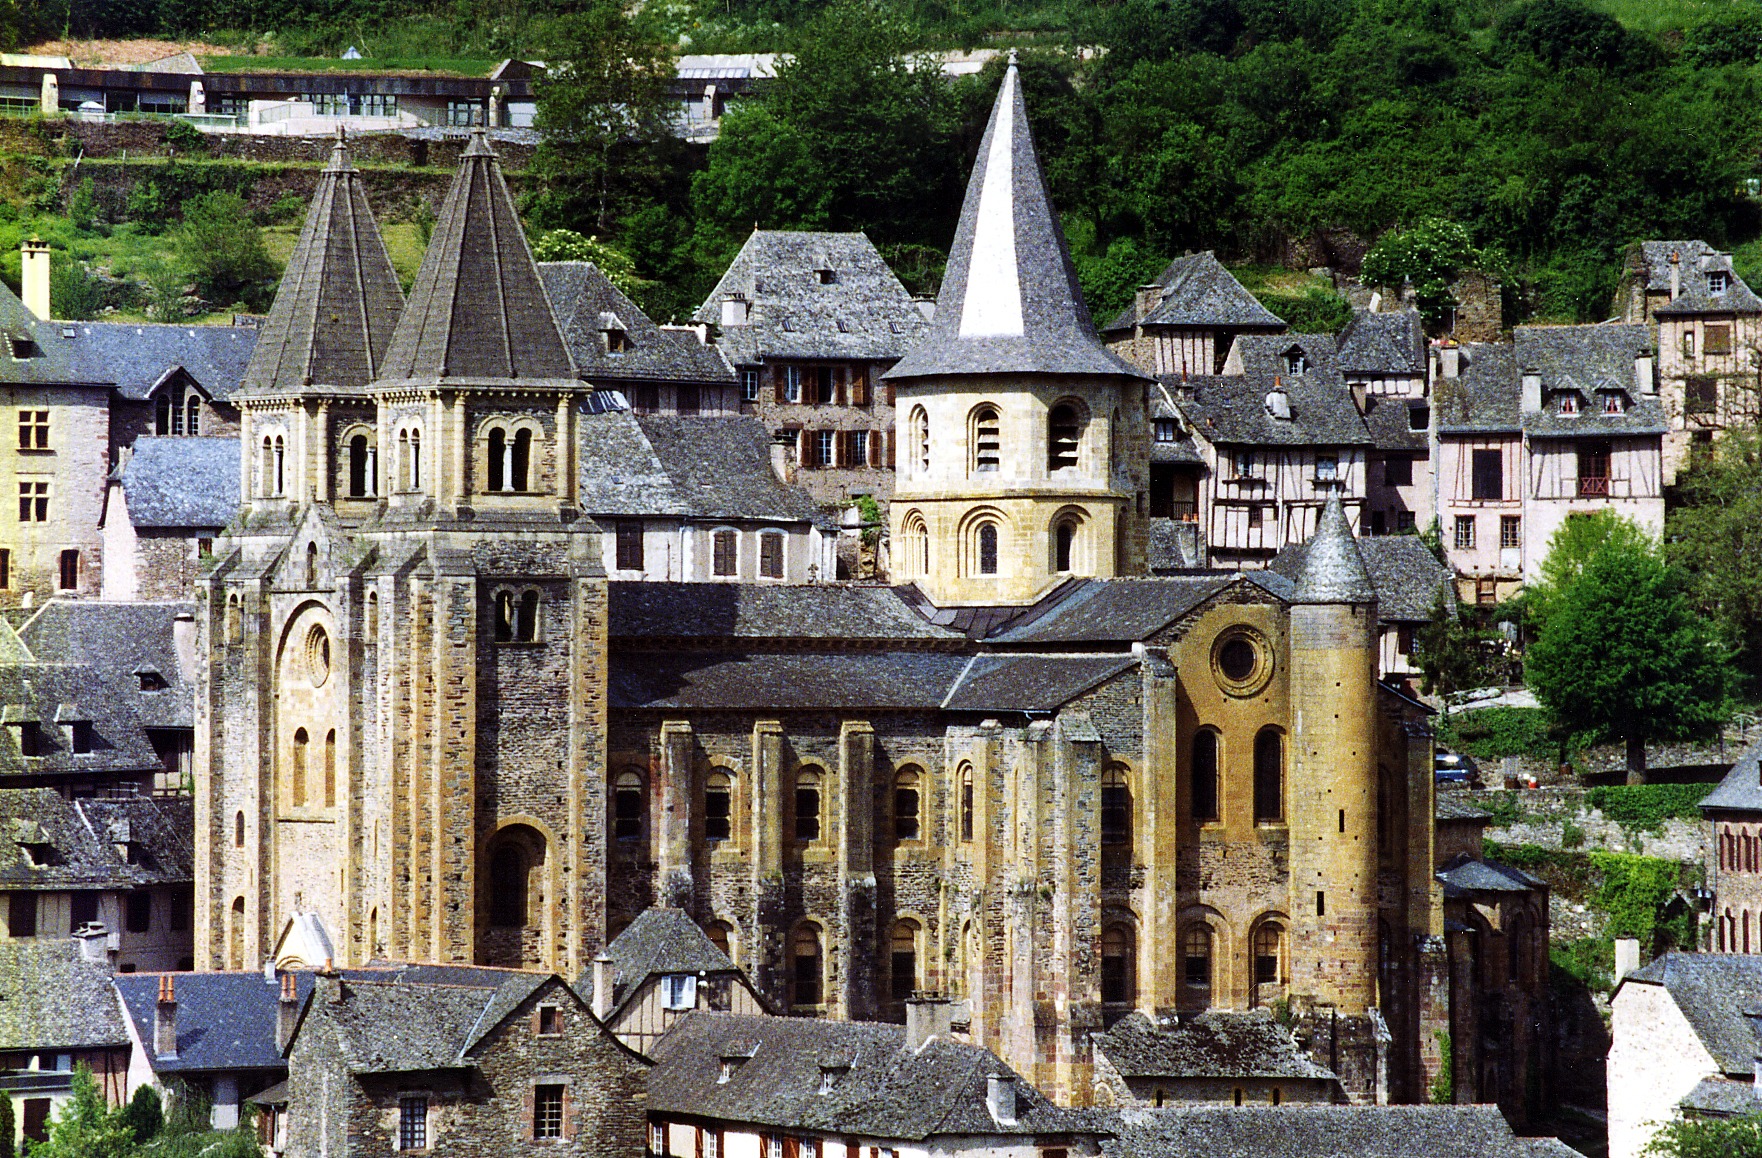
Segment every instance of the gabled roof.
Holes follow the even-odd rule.
[[[1107,681],[1138,666],[1141,661],[1134,655],[1113,653],[1094,655],[1039,655],[993,654],[975,656],[941,705],[948,711],[985,712],[994,711],[1050,713]]]
[[[401,287],[367,200],[364,184],[352,165],[340,131],[329,162],[320,177],[302,232],[290,259],[245,376],[246,388],[253,392],[286,392],[312,387],[358,391],[377,378],[404,305]]]
[[[1315,530],[1307,543],[1302,562],[1295,575],[1291,602],[1303,604],[1366,603],[1376,599],[1377,592],[1369,577],[1358,543],[1345,516],[1339,494],[1337,490],[1329,492]]]
[[[988,637],[990,642],[1001,645],[1032,646],[1071,643],[1133,642],[1149,638],[1238,580],[1236,574],[1209,574],[1150,579],[1088,579],[1063,587],[1019,619]]]
[[[49,1052],[109,1046],[126,1047],[130,1039],[111,988],[111,967],[107,959],[89,961],[82,959],[80,942],[72,938],[0,939],[0,1050],[37,1050]]]
[[[1294,376],[1282,372],[1213,376],[1162,376],[1159,380],[1170,390],[1194,434],[1214,445],[1303,446],[1369,445],[1371,440],[1365,423],[1338,373],[1320,371]],[[1267,398],[1276,390],[1284,392],[1291,417],[1279,417],[1268,410]]]
[[[1424,453],[1429,449],[1430,401],[1426,398],[1367,394],[1364,398],[1363,420],[1373,446],[1379,450]],[[1415,429],[1416,416],[1420,427]]]
[[[1106,349],[1096,335],[1036,156],[1016,68],[1012,63],[1004,76],[967,191],[930,330],[886,376],[895,380],[969,374],[1028,373],[1144,377],[1142,373]]]
[[[1656,344],[1649,325],[1602,324],[1565,326],[1518,326],[1514,332],[1514,356],[1519,375],[1538,374],[1542,390],[1542,410],[1523,413],[1523,428],[1531,437],[1663,434],[1668,427],[1657,397],[1636,390],[1635,357],[1653,351]],[[1560,415],[1555,401],[1562,390],[1578,394],[1582,411],[1572,415]],[[1604,414],[1601,395],[1618,393],[1625,407],[1620,414]]]
[[[650,977],[678,974],[717,974],[740,973],[738,967],[718,949],[682,909],[652,906],[644,910],[606,948],[605,953],[615,962],[613,1009],[624,1005]],[[590,967],[576,982],[575,988],[585,1002],[593,1000],[593,974]]]
[[[745,299],[750,309],[746,325],[721,326],[717,344],[732,363],[753,365],[769,359],[818,358],[898,360],[929,327],[921,311],[865,234],[754,230],[706,300],[693,315],[694,321],[720,326],[723,300],[733,294]]]
[[[1678,241],[1656,240],[1642,242],[1641,250],[1646,269],[1648,292],[1669,292],[1670,286],[1671,255],[1679,257],[1679,294],[1674,300],[1658,304],[1653,310],[1654,315],[1715,313],[1762,313],[1762,301],[1735,272],[1730,255],[1718,251],[1703,240]],[[1720,271],[1726,275],[1727,289],[1717,294],[1710,291],[1708,274]]]
[[[717,349],[702,342],[689,330],[660,328],[591,262],[540,262],[537,267],[579,374],[596,385],[615,386],[625,381],[735,384],[737,376]],[[618,352],[609,351],[605,335],[609,328],[622,329],[627,346]]]
[[[648,1107],[651,1114],[689,1114],[735,1123],[887,1139],[925,1140],[949,1135],[1058,1135],[1086,1131],[1075,1113],[1057,1108],[986,1049],[936,1037],[915,1050],[907,1046],[905,1027],[873,1023],[693,1012],[681,1019],[651,1050],[657,1064],[649,1074]],[[1015,1120],[998,1122],[987,1109],[987,1081],[992,1074],[1015,1077]],[[724,1056],[744,1056],[725,1082],[721,1080]]]
[[[814,711],[890,709],[938,711],[970,661],[968,656],[938,652],[861,650],[815,653],[613,652],[608,701],[616,709],[773,710]]]
[[[1534,1158],[1525,1139],[1517,1138],[1496,1105],[1435,1105],[1363,1106],[1288,1104],[1280,1106],[1187,1105],[1178,1107],[1086,1111],[1087,1121],[1113,1135],[1101,1141],[1103,1158],[1168,1158],[1173,1155],[1253,1155],[1257,1158],[1447,1158]]]
[[[188,798],[158,799],[148,797],[68,800],[52,789],[0,789],[0,888],[11,890],[60,890],[71,889],[127,890],[152,885],[190,883],[193,879],[193,804]],[[132,847],[131,856],[117,852],[118,843]]]
[[[1762,811],[1762,741],[1758,741],[1743,752],[1720,783],[1698,805],[1704,812],[1737,811]]]
[[[849,642],[960,642],[961,634],[934,626],[917,615],[890,588],[836,584],[781,585],[775,584],[613,582],[607,585],[610,593],[609,632],[612,638],[700,639],[715,645],[732,640],[828,639]]]
[[[161,384],[180,373],[212,400],[227,403],[239,389],[259,341],[260,331],[254,326],[202,326],[132,323],[73,322],[59,324],[59,332],[73,330],[75,337],[66,341],[77,379],[112,385],[122,398],[138,401],[148,399]]]
[[[144,727],[193,727],[193,688],[185,679],[176,644],[175,623],[179,615],[194,615],[196,604],[188,602],[106,602],[56,599],[48,602],[19,630],[19,637],[38,662],[69,671],[83,669],[85,674],[72,685],[88,687],[90,697],[105,700]],[[163,691],[141,691],[139,673],[154,672],[166,683]]]
[[[1436,878],[1445,885],[1447,896],[1478,892],[1526,892],[1546,888],[1545,882],[1521,870],[1492,860],[1474,857],[1462,852],[1447,862],[1436,874]]]
[[[580,415],[580,503],[593,516],[647,516],[670,515],[708,519],[762,519],[780,522],[808,522],[819,510],[804,490],[779,480],[771,463],[772,436],[759,419],[749,416],[712,416],[636,415],[622,409]]]
[[[1430,622],[1440,592],[1449,595],[1453,592],[1453,573],[1440,563],[1420,539],[1413,535],[1359,537],[1356,542],[1363,564],[1376,594],[1379,620],[1383,622]],[[1296,581],[1301,574],[1310,549],[1310,542],[1286,545],[1268,565],[1269,569]]]
[[[108,377],[94,379],[80,376],[91,368],[76,361],[73,342],[63,337],[64,325],[39,321],[9,287],[0,282],[0,385],[107,385]]]
[[[1522,428],[1520,381],[1517,373],[1514,346],[1502,343],[1468,343],[1461,346],[1459,376],[1450,378],[1439,376],[1434,383],[1435,421],[1440,434],[1518,433]]]
[[[1685,953],[1671,950],[1624,978],[1616,990],[1635,983],[1659,984],[1669,993],[1702,1044],[1725,1075],[1752,1075],[1759,1044],[1752,1015],[1762,1008],[1762,956],[1741,954]]]
[[[177,1005],[177,1057],[164,1059],[153,1053],[155,1012],[161,973],[117,974],[113,985],[146,1053],[144,1060],[159,1073],[286,1069],[276,1038],[280,986],[279,977],[267,978],[262,971],[173,973],[173,995]],[[295,973],[296,993],[303,1001],[314,987],[312,973]]]
[[[495,381],[574,380],[578,376],[545,292],[497,160],[481,130],[475,130],[435,224],[430,243],[380,369],[380,379]]]
[[[223,528],[238,511],[240,491],[240,451],[238,438],[198,437],[168,438],[144,437],[137,439],[127,462],[118,472],[131,524],[138,530],[150,528]]]
[[[1157,303],[1142,317],[1138,317],[1136,302],[1117,315],[1104,332],[1111,334],[1132,329],[1136,324],[1208,327],[1260,327],[1285,328],[1285,322],[1264,306],[1218,261],[1212,251],[1187,254],[1170,262],[1154,281],[1161,289]]]
[[[1337,1080],[1332,1072],[1314,1062],[1297,1044],[1291,1032],[1272,1018],[1267,1010],[1244,1012],[1211,1011],[1159,1025],[1141,1012],[1130,1013],[1104,1032],[1092,1036],[1093,1046],[1123,1078],[1297,1078]]]
[[[1356,311],[1338,339],[1336,362],[1345,375],[1423,375],[1426,370],[1425,339],[1421,317],[1416,309],[1409,308],[1391,312]]]

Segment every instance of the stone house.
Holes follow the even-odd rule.
[[[1291,1033],[1263,1009],[1242,1013],[1211,1011],[1187,1018],[1154,1020],[1143,1013],[1132,1013],[1093,1037],[1098,1104],[1154,1106],[1177,1103],[1221,1102],[1235,1106],[1272,1105],[1346,1101],[1337,1077],[1307,1054]]]
[[[219,534],[238,509],[240,455],[238,437],[191,437],[143,438],[121,451],[122,462],[111,474],[101,521],[106,561],[100,596],[107,601],[184,599],[192,591]]]
[[[707,343],[707,327],[658,326],[591,262],[545,262],[537,267],[580,376],[597,387],[621,392],[637,414],[736,415],[741,412],[739,380],[720,349]]]
[[[865,493],[884,503],[894,491],[894,389],[881,379],[927,329],[924,314],[864,234],[754,230],[692,321],[715,329],[715,344],[739,374],[742,408],[793,449],[805,485],[818,503],[831,504]]]
[[[1649,325],[1655,335],[1658,360],[1659,399],[1668,430],[1664,442],[1663,483],[1673,486],[1695,445],[1706,445],[1724,429],[1755,424],[1762,411],[1762,301],[1735,272],[1730,256],[1699,240],[1654,240],[1641,242],[1629,252],[1616,302],[1624,323]]]
[[[191,801],[141,797],[68,799],[48,788],[0,789],[0,824],[10,830],[0,850],[0,890],[5,893],[4,934],[9,941],[62,940],[94,931],[102,944],[101,958],[122,972],[188,968],[192,960]]]
[[[744,972],[733,963],[724,947],[718,945],[680,908],[650,907],[620,931],[574,987],[596,1015],[623,1043],[647,1056],[670,1028],[694,1009],[760,1016],[772,1012]],[[726,942],[727,930],[717,927],[714,932]]]
[[[1671,951],[1620,980],[1611,998],[1612,1042],[1607,1061],[1610,1158],[1640,1158],[1655,1131],[1689,1106],[1712,1110],[1741,1101],[1741,1090],[1754,1090],[1758,1041],[1754,1014],[1762,1002],[1762,958],[1752,954],[1693,954]]]
[[[1223,365],[1238,334],[1271,335],[1285,333],[1287,324],[1260,303],[1209,251],[1188,254],[1171,262],[1154,281],[1138,288],[1133,302],[1100,332],[1112,351],[1147,373],[1159,376],[1212,376],[1223,372]]]
[[[635,1155],[643,1152],[651,1063],[619,1042],[560,977],[549,974],[431,969],[421,979],[369,980],[350,975],[321,974],[303,1004],[285,1048],[288,1069],[285,1152],[293,1158],[360,1158],[413,1150],[456,1155]]]
[[[655,1065],[649,1076],[649,1153],[657,1158],[697,1158],[701,1155],[814,1155],[820,1158],[860,1158],[882,1154],[927,1158],[931,1155],[982,1155],[1009,1158],[1098,1154],[1099,1137],[1081,1113],[1056,1107],[988,1050],[939,1035],[915,1035],[909,1027],[862,1022],[834,1022],[691,1012],[654,1047]]]
[[[1715,920],[1713,947],[1720,953],[1762,954],[1762,744],[1750,746],[1737,760],[1720,784],[1699,803],[1711,829],[1709,845],[1714,851],[1707,882],[1714,895],[1712,910]]]
[[[1454,615],[1454,579],[1449,569],[1443,566],[1416,535],[1393,535],[1359,539],[1359,549],[1378,600],[1378,678],[1408,684],[1421,673],[1414,658],[1416,633],[1431,621],[1442,597],[1446,611]],[[1287,546],[1269,563],[1269,570],[1295,582],[1303,570],[1308,543]]]
[[[128,1095],[126,1079],[131,1053],[130,1041],[111,987],[111,965],[104,952],[102,936],[83,938],[0,940],[0,1096],[12,1099],[13,1142],[46,1142],[55,1111],[70,1096],[73,1073],[78,1064],[88,1065],[110,1105],[120,1105]]]
[[[1372,439],[1372,448],[1367,465],[1366,500],[1369,520],[1364,532],[1373,535],[1409,533],[1427,528],[1435,516],[1432,480],[1429,365],[1422,322],[1416,309],[1388,312],[1357,311],[1339,337],[1335,358]]]

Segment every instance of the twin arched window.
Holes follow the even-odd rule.
[[[200,395],[196,390],[174,385],[160,393],[156,399],[155,434],[163,436],[196,436],[200,434]]]
[[[265,497],[281,497],[285,494],[286,454],[285,436],[279,434],[263,438],[259,472],[259,493]]]
[[[539,592],[533,589],[517,592],[504,589],[495,594],[495,640],[501,643],[525,643],[538,642],[538,612],[540,603]]]
[[[398,467],[399,489],[406,492],[422,491],[423,487],[423,471],[420,428],[412,426],[400,431],[398,437],[399,462]]]
[[[375,496],[378,492],[378,452],[376,442],[366,433],[356,433],[347,440],[347,493],[349,498],[366,498]]]
[[[491,428],[488,435],[487,470],[488,490],[492,492],[524,492],[529,491],[532,441],[532,432],[525,428],[515,430],[511,439],[507,431],[499,425]]]

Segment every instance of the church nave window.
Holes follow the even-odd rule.
[[[725,771],[713,771],[706,780],[704,810],[704,838],[713,841],[728,841],[732,836],[733,796],[733,780]]]

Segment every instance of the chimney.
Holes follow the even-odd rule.
[[[909,999],[905,1002],[906,1015],[907,1047],[913,1050],[919,1049],[931,1038],[937,1036],[948,1036],[952,1031],[952,1006],[949,1000],[943,997],[920,996]]]
[[[1154,283],[1148,283],[1138,287],[1135,293],[1135,319],[1140,322],[1157,308],[1161,301],[1162,287]]]
[[[797,435],[795,431],[786,430],[774,435],[771,447],[771,466],[778,480],[786,484],[794,484],[796,471],[795,454]]]
[[[60,115],[58,76],[51,72],[45,72],[42,77],[40,88],[40,113],[47,118],[55,117]]]
[[[1282,380],[1276,376],[1272,390],[1267,393],[1264,404],[1267,415],[1277,419],[1289,420],[1292,416],[1288,395],[1282,385]]]
[[[172,637],[180,675],[186,683],[194,684],[196,669],[196,625],[193,615],[186,611],[179,611],[174,616],[172,627]]]
[[[277,1013],[276,1036],[278,1050],[285,1050],[293,1034],[299,1012],[296,982],[293,973],[282,973],[280,980],[280,990]]]
[[[1526,370],[1521,377],[1521,413],[1538,413],[1541,409],[1541,382],[1540,375]]]
[[[1013,1075],[993,1073],[987,1077],[987,1103],[990,1114],[998,1125],[1015,1125],[1017,1120],[1016,1087]]]
[[[1368,312],[1373,313],[1379,312],[1381,306],[1382,298],[1380,291],[1373,291],[1369,299],[1368,306]]]
[[[1679,297],[1681,285],[1680,262],[1680,254],[1676,251],[1672,251],[1669,258],[1669,276],[1670,300],[1674,301]]]
[[[730,293],[725,295],[721,304],[721,323],[723,327],[743,326],[749,323],[750,302],[741,293]]]
[[[1368,405],[1368,385],[1362,382],[1349,383],[1349,392],[1353,402],[1360,415],[1366,414]]]
[[[1440,370],[1441,376],[1447,379],[1455,379],[1460,375],[1461,347],[1453,342],[1445,345],[1440,349]]]
[[[934,321],[936,306],[936,298],[920,295],[912,297],[913,303],[922,317],[926,321]]]
[[[34,236],[21,246],[22,280],[22,300],[26,308],[40,320],[49,321],[51,316],[51,251],[47,244]]]
[[[73,934],[80,944],[80,960],[90,962],[99,962],[107,960],[108,934],[105,924],[99,922],[90,922],[75,930]]]
[[[178,1055],[177,1046],[177,1007],[175,993],[175,980],[173,974],[160,975],[154,1022],[154,1054],[161,1059],[176,1059]]]
[[[1644,395],[1654,395],[1658,392],[1654,374],[1654,360],[1651,351],[1641,351],[1635,355],[1635,381],[1637,393]]]
[[[615,961],[603,952],[592,961],[593,994],[592,999],[592,1011],[595,1017],[602,1021],[609,1017],[613,1009]]]
[[[1614,943],[1614,980],[1617,984],[1625,977],[1639,968],[1639,941],[1635,938],[1617,938]]]

